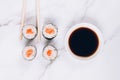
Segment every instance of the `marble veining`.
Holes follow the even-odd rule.
[[[46,45],[46,41],[43,37],[40,42],[36,44],[36,46],[38,50],[38,54],[34,61],[30,62],[24,61],[21,55],[21,51],[23,47],[22,43],[19,39],[19,32],[21,20],[21,15],[20,13],[10,17],[0,22],[0,33],[1,38],[0,47],[0,54],[4,57],[0,57],[1,61],[0,62],[1,67],[0,72],[1,75],[0,80],[9,80],[7,79],[14,80],[27,80],[25,79],[34,80],[85,80],[119,80],[120,68],[119,70],[120,64],[118,63],[120,60],[119,56],[120,56],[119,52],[120,42],[119,44],[120,36],[120,27],[119,23],[113,21],[114,25],[115,23],[119,26],[116,26],[113,30],[114,26],[106,27],[108,25],[107,21],[112,25],[111,20],[110,20],[105,17],[101,17],[103,16],[110,13],[108,13],[104,11],[102,16],[99,11],[101,11],[105,9],[111,12],[112,12],[113,8],[106,7],[108,3],[108,5],[113,4],[112,6],[117,5],[120,7],[117,3],[119,3],[120,1],[118,0],[65,0],[67,1],[62,0],[58,2],[57,0],[51,0],[50,2],[47,0],[41,0],[41,18],[40,16],[41,22],[41,26],[43,26],[47,18],[53,19],[53,23],[57,24],[59,31],[58,36],[52,41],[48,44],[53,44],[57,47],[59,55],[58,56],[55,61],[51,62],[50,62],[46,60],[41,56],[42,52],[42,48]],[[100,26],[100,27],[103,31],[103,35],[105,35],[105,39],[104,48],[102,52],[103,53],[98,54],[95,58],[89,61],[76,60],[70,55],[66,51],[64,44],[64,40],[66,32],[74,25],[78,23],[85,22],[88,17],[93,17],[95,21],[101,23],[101,25],[107,25],[105,26]],[[33,13],[34,9],[30,9],[27,13],[27,17],[26,21],[29,23],[35,20],[35,14]],[[117,15],[117,20],[119,20],[120,16],[120,15],[114,14],[120,12],[120,10],[117,10],[118,12],[111,13],[112,16],[112,13],[115,17],[115,19]],[[111,33],[107,33],[107,31],[111,31]],[[4,50],[7,48],[9,51]],[[100,5],[97,4],[99,3]],[[5,56],[8,55],[7,57]],[[7,58],[8,60],[5,59]]]

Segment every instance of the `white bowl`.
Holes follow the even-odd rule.
[[[102,33],[101,32],[95,25],[87,23],[81,23],[79,24],[78,24],[72,27],[67,33],[65,37],[65,45],[67,52],[71,54],[71,55],[77,59],[90,59],[91,58],[102,51],[103,46],[104,42]],[[98,47],[94,54],[88,57],[84,57],[75,55],[70,49],[69,46],[69,38],[72,32],[76,30],[77,29],[79,28],[88,28],[92,30],[96,33],[98,37],[99,43]]]

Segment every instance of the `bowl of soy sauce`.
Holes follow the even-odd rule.
[[[72,27],[67,33],[65,39],[65,45],[66,49],[68,52],[69,53],[73,56],[78,59],[86,59],[90,58],[94,56],[100,52],[102,51],[103,43],[104,43],[103,36],[101,32],[95,25],[88,23],[82,23],[78,24]]]

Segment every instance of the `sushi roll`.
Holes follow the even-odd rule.
[[[25,38],[29,40],[31,40],[35,38],[37,34],[37,28],[35,26],[31,25],[27,25],[23,27],[22,32],[22,33],[24,37]]]
[[[25,59],[29,61],[33,60],[36,56],[37,52],[36,47],[31,45],[29,46],[27,46],[23,49],[22,54],[24,58]]]
[[[43,36],[47,39],[50,40],[56,37],[56,36],[58,32],[58,30],[56,26],[52,24],[48,24],[44,26],[42,32]]]
[[[58,54],[58,52],[56,48],[54,46],[48,45],[49,46],[45,46],[43,49],[43,57],[48,60],[52,61],[55,60]]]

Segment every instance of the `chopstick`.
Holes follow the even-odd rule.
[[[36,0],[36,25],[38,29],[38,33],[37,38],[39,42],[40,40],[40,0]]]
[[[23,26],[24,28],[25,21],[25,17],[26,7],[27,3],[26,5],[26,0],[23,0],[23,4],[22,11],[21,23],[21,27],[20,36],[20,40],[22,40],[23,36],[22,31]]]

